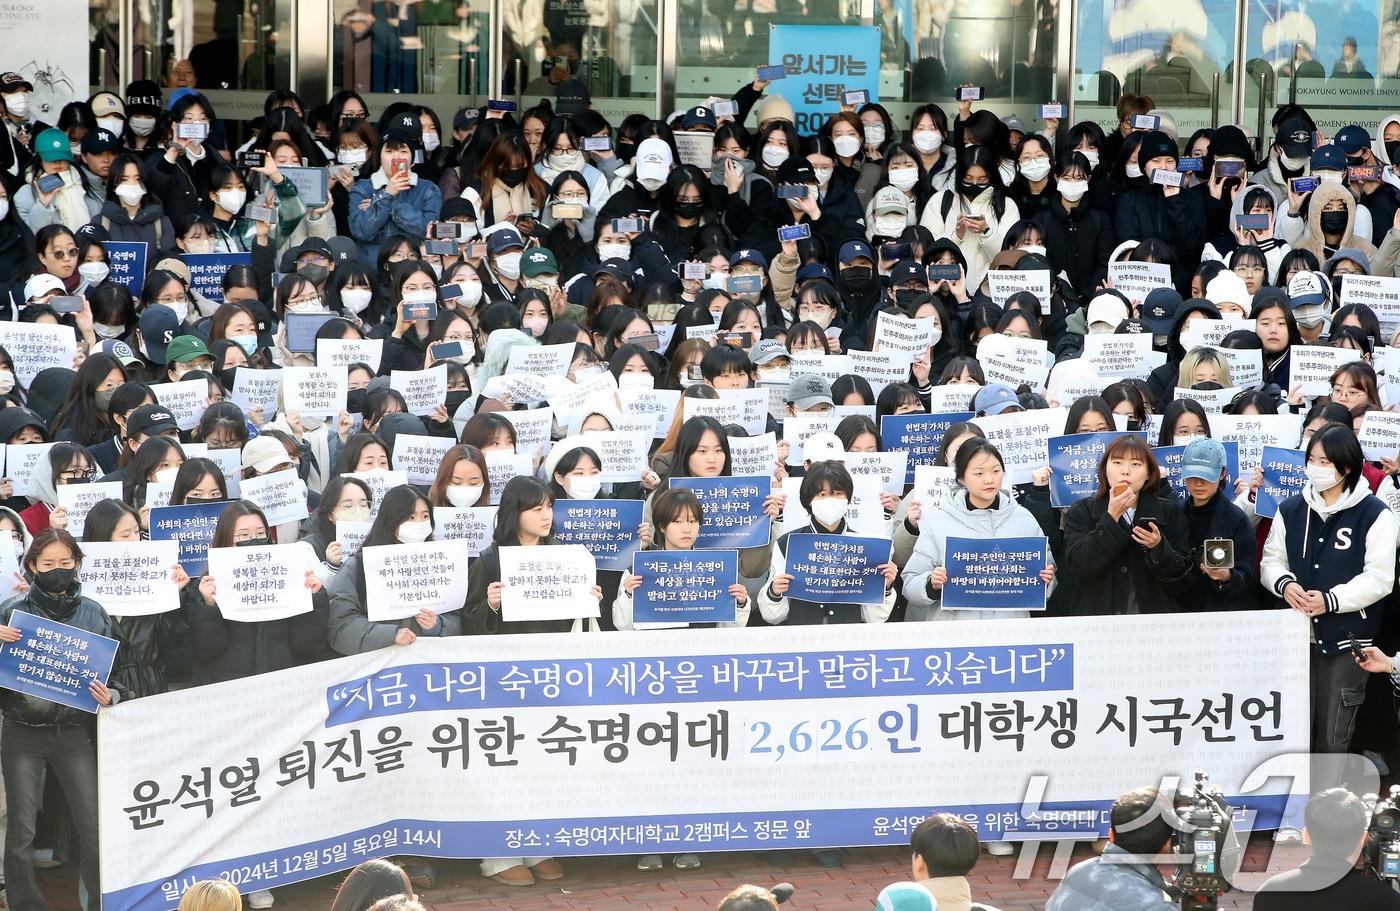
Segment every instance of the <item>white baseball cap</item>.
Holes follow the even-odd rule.
[[[673,156],[669,145],[663,140],[657,137],[650,137],[639,144],[634,157],[635,174],[638,180],[654,179],[665,181],[673,164]]]
[[[64,287],[62,280],[50,273],[38,273],[29,278],[25,284],[24,289],[25,301],[31,301],[52,291],[63,291]]]

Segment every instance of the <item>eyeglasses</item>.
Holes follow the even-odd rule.
[[[832,309],[824,304],[815,304],[813,305],[806,305],[799,307],[798,311],[799,317],[803,318],[824,315]]]
[[[562,155],[574,151],[573,146],[559,147],[561,146],[556,146],[550,150],[553,154]]]
[[[64,250],[54,250],[50,251],[49,255],[55,258],[62,259],[76,259],[78,255],[77,247]]]
[[[75,469],[64,470],[60,473],[60,477],[65,480],[91,480],[96,477],[96,470],[91,468],[83,469]]]
[[[268,540],[266,533],[235,532],[234,537],[235,543],[243,543],[255,541],[264,541]]]
[[[1330,388],[1332,397],[1350,401],[1364,398],[1366,394],[1365,390],[1357,387],[1334,385]]]

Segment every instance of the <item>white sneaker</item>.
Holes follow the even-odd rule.
[[[1288,826],[1282,826],[1273,833],[1273,842],[1280,844],[1303,844],[1302,833],[1296,827]]]
[[[988,853],[992,856],[1012,856],[1015,852],[1015,847],[1012,842],[1002,841],[988,843],[987,847]]]
[[[274,904],[274,898],[273,893],[269,890],[259,890],[248,894],[249,907],[253,909],[265,909],[272,908]]]

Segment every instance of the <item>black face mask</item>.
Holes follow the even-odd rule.
[[[894,292],[894,298],[896,305],[903,309],[907,309],[914,301],[924,293],[917,289],[900,289]]]
[[[1334,299],[1341,299],[1343,276],[1347,273],[1336,273],[1329,279],[1334,293]]]
[[[367,391],[366,389],[357,389],[348,391],[346,410],[353,414],[363,414],[365,406],[365,402]]]
[[[67,479],[65,482],[66,485],[78,485],[91,483],[92,479],[89,477],[84,477],[80,478]]]
[[[674,211],[677,216],[684,218],[697,218],[703,213],[704,205],[702,202],[677,202],[674,206]]]
[[[990,184],[976,184],[968,182],[962,182],[960,185],[960,190],[963,195],[971,199],[977,198],[984,192],[989,189]]]
[[[1345,232],[1349,214],[1345,211],[1320,212],[1319,224],[1325,234],[1339,235]]]
[[[523,183],[526,178],[527,168],[516,168],[503,171],[500,176],[501,182],[507,186],[512,188],[517,187]]]
[[[232,390],[234,382],[236,367],[229,367],[216,372],[222,386],[227,390]]]
[[[469,390],[453,390],[446,393],[444,404],[450,416],[455,415],[457,410],[467,399],[471,394]]]
[[[329,275],[329,271],[328,267],[316,264],[308,264],[300,266],[297,270],[298,274],[314,284],[319,285],[323,283]]]
[[[248,540],[235,542],[235,547],[246,547],[267,545],[269,542],[268,538],[263,537]]]
[[[868,267],[850,267],[839,271],[839,280],[842,287],[853,294],[863,294],[870,290],[873,282],[873,270]]]
[[[35,585],[43,592],[50,595],[60,595],[72,589],[77,584],[77,570],[72,568],[57,568],[51,570],[35,573],[33,575]]]
[[[1391,164],[1400,163],[1400,158],[1396,158],[1400,153],[1400,140],[1392,140],[1384,142],[1387,158]]]
[[[628,140],[618,140],[615,144],[615,151],[618,157],[625,162],[630,163],[635,155],[636,143]]]

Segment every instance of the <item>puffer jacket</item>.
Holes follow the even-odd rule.
[[[176,251],[175,230],[161,205],[149,202],[141,206],[134,219],[118,201],[105,200],[100,213],[91,221],[92,226],[102,228],[113,242],[143,242],[148,244],[148,260],[154,264],[162,255]]]
[[[948,538],[989,539],[1019,537],[1043,537],[1044,533],[1034,516],[1005,489],[993,505],[985,510],[970,507],[966,490],[959,486],[949,490],[936,507],[938,513],[925,524],[902,575],[903,592],[908,603],[905,621],[926,620],[945,621],[971,619],[1029,617],[1030,611],[988,610],[967,610],[947,611],[941,610],[941,591],[934,590],[931,597],[927,584],[930,573],[943,565]]]
[[[1358,249],[1371,259],[1376,255],[1376,249],[1369,239],[1369,230],[1362,230],[1358,223],[1358,207],[1351,193],[1343,184],[1323,180],[1307,199],[1307,228],[1294,244],[1294,248],[1309,250],[1323,264],[1339,248],[1350,247]],[[1327,203],[1340,198],[1348,215],[1346,229],[1339,243],[1334,246],[1326,243],[1320,225],[1321,214]]]
[[[1070,869],[1046,905],[1046,911],[1172,911],[1179,906],[1168,898],[1162,876],[1152,864],[1132,861],[1133,855],[1111,842],[1105,848],[1102,857],[1084,861]]]
[[[1077,293],[1085,297],[1091,296],[1106,277],[1109,258],[1114,246],[1116,236],[1111,219],[1102,212],[1089,206],[1086,198],[1071,210],[1066,210],[1061,199],[1056,198],[1043,210],[1036,213],[1031,220],[1040,230],[1045,240],[1046,252],[1054,273],[1064,272],[1069,275],[1071,284]]]

